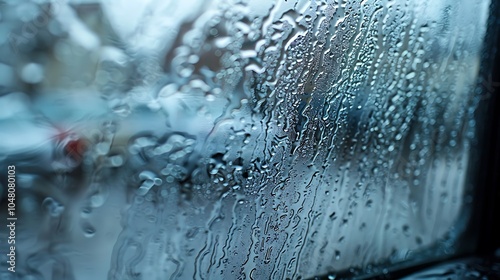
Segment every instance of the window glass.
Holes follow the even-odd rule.
[[[58,1],[0,1],[0,157],[3,222],[8,214],[8,166],[16,166],[16,274],[29,279],[300,279],[352,269],[355,273],[379,273],[395,264],[414,263],[458,253],[457,241],[468,224],[473,197],[465,177],[476,134],[476,109],[486,93],[477,90],[480,53],[486,30],[489,1],[441,0],[430,1],[236,0],[230,1],[170,0]],[[2,279],[12,279],[7,248],[2,253]],[[2,225],[1,238],[6,241],[11,233]]]

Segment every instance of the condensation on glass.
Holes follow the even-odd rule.
[[[475,138],[475,113],[484,93],[476,89],[480,52],[486,29],[489,1],[375,1],[236,0],[232,1],[161,0],[55,1],[0,1],[0,166],[17,165],[17,277],[28,279],[298,279],[353,269],[361,274],[375,272],[406,261],[419,262],[419,256],[439,257],[456,252],[457,241],[467,224],[472,198],[464,181],[472,144]],[[2,247],[2,279],[15,279],[7,270],[6,247]],[[9,235],[2,226],[2,241]],[[6,186],[2,185],[2,197],[5,202]]]

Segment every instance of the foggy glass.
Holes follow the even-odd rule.
[[[7,166],[16,165],[16,273],[8,272],[8,232],[2,224],[0,279],[302,279],[351,269],[358,274],[377,273],[401,263],[414,263],[457,253],[457,241],[468,225],[472,196],[464,181],[476,133],[476,108],[486,93],[477,90],[480,53],[486,30],[489,1],[376,1],[243,0],[239,1],[163,0],[55,1],[0,1],[0,155],[2,203],[1,218],[7,220]]]

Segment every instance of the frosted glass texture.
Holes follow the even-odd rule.
[[[472,197],[464,180],[475,135],[475,112],[483,94],[476,90],[481,49],[486,30],[489,1],[442,0],[364,1],[243,0],[239,1],[166,0],[54,1],[0,1],[0,166],[17,165],[17,255],[15,275],[7,271],[7,249],[2,242],[0,279],[146,279],[302,279],[351,269],[360,275],[405,262],[420,263],[419,255],[432,259],[456,253],[458,240],[468,223]],[[2,221],[6,221],[6,180],[2,177]],[[8,233],[3,225],[0,238],[7,240]]]

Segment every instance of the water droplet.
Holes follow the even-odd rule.
[[[143,181],[141,185],[136,191],[137,194],[143,196],[147,194],[151,188],[155,185],[153,180],[149,179],[145,179],[147,180]]]
[[[92,208],[90,207],[83,207],[81,211],[81,217],[84,218],[88,218],[89,216],[92,212]]]
[[[152,180],[157,177],[154,172],[149,171],[145,170],[147,171],[142,171],[139,175],[139,179],[142,180],[150,179]]]
[[[161,178],[155,178],[154,181],[154,185],[157,185],[158,186],[162,184],[163,182]]]
[[[30,63],[26,65],[25,65],[21,71],[21,78],[27,83],[35,84],[40,82],[43,80],[44,76],[44,70],[42,66],[38,64],[34,63]]]
[[[114,155],[116,156],[112,156],[109,158],[111,166],[116,167],[122,166],[124,162],[123,157],[119,155]]]
[[[106,142],[102,142],[95,145],[95,147],[96,153],[100,155],[105,155],[109,152],[111,143]]]
[[[90,238],[94,237],[96,233],[96,229],[91,225],[89,224],[85,224],[83,227],[83,232],[85,237]]]
[[[406,75],[406,79],[413,79],[416,75],[416,73],[415,72],[411,72]]]
[[[101,192],[98,192],[90,197],[90,206],[94,208],[101,207],[104,203],[106,199],[105,195]]]
[[[205,98],[208,102],[212,102],[216,100],[216,99],[215,95],[211,94],[207,94],[206,93]]]
[[[157,223],[155,222],[159,219],[155,216],[157,215],[149,215],[147,219],[149,221],[147,222],[153,223]]]
[[[237,170],[242,170],[243,168],[243,159],[240,157],[239,157],[233,161],[232,160],[232,164],[236,171]]]
[[[373,200],[369,199],[366,203],[366,207],[369,208],[371,208],[373,203]]]
[[[59,217],[64,211],[65,207],[60,203],[51,197],[46,197],[42,203],[42,207],[46,210],[47,210],[50,216],[55,217]]]

